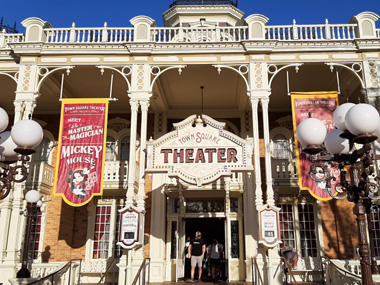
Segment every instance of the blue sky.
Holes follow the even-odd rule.
[[[77,27],[98,27],[103,26],[104,22],[107,22],[109,27],[131,27],[129,20],[135,16],[140,15],[146,15],[151,17],[156,20],[158,26],[163,26],[162,17],[162,13],[167,10],[173,0],[107,0],[109,1],[95,0],[91,1],[85,0],[67,0],[63,1],[49,0],[20,0],[16,1],[4,0],[1,6],[0,12],[0,16],[4,17],[4,23],[12,25],[16,22],[19,32],[25,32],[20,22],[29,17],[39,17],[51,23],[53,27],[70,27],[74,21]],[[326,18],[332,23],[339,24],[348,23],[351,17],[363,11],[370,11],[380,15],[380,0],[321,0],[317,1],[307,0],[275,0],[269,1],[239,0],[238,8],[242,10],[246,16],[257,13],[265,15],[270,19],[267,25],[287,25],[292,24],[292,20],[296,19],[297,23],[302,24],[323,24]],[[380,19],[376,26],[380,28]]]

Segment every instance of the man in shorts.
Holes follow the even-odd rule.
[[[288,264],[292,267],[293,270],[297,269],[298,256],[294,249],[289,245],[285,245],[281,250],[280,252],[282,257],[283,257],[287,260]]]
[[[202,268],[202,263],[206,249],[206,247],[204,241],[203,241],[201,232],[197,231],[195,235],[195,239],[191,240],[188,252],[188,257],[190,258],[191,256],[191,277],[190,282],[194,282],[194,279],[195,267],[198,266],[198,282],[202,281],[201,280]]]

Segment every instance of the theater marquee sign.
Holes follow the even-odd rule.
[[[229,132],[224,130],[225,123],[218,122],[203,114],[203,121],[194,115],[179,123],[173,124],[175,130],[167,134],[156,140],[147,142],[147,167],[146,172],[156,172],[167,173],[171,177],[177,177],[188,183],[200,186],[214,181],[221,177],[230,175],[232,171],[253,171],[252,158],[252,139],[243,139]]]

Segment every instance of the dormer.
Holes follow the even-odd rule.
[[[170,6],[168,11],[163,14],[163,18],[165,27],[205,27],[228,26],[240,26],[244,25],[244,13],[237,8],[237,0],[234,1],[230,0],[175,0]]]

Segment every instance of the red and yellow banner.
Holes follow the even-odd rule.
[[[89,202],[93,196],[102,195],[103,185],[103,168],[105,157],[105,149],[107,125],[108,103],[108,99],[62,99],[62,105],[57,162],[55,172],[54,195],[62,196],[66,203],[73,206],[82,206]]]
[[[293,125],[296,149],[298,174],[299,180],[299,186],[301,190],[308,190],[312,196],[319,200],[328,200],[332,199],[326,188],[326,184],[322,177],[320,177],[322,181],[317,183],[310,178],[309,174],[311,162],[307,158],[306,154],[302,152],[301,146],[298,141],[296,133],[298,124],[310,116],[320,120],[326,125],[328,133],[329,132],[334,129],[333,114],[338,105],[338,96],[337,92],[293,92],[291,97],[292,103]],[[340,182],[340,172],[337,163],[326,162],[332,176],[337,179],[331,181],[331,193],[336,194],[335,185]]]

